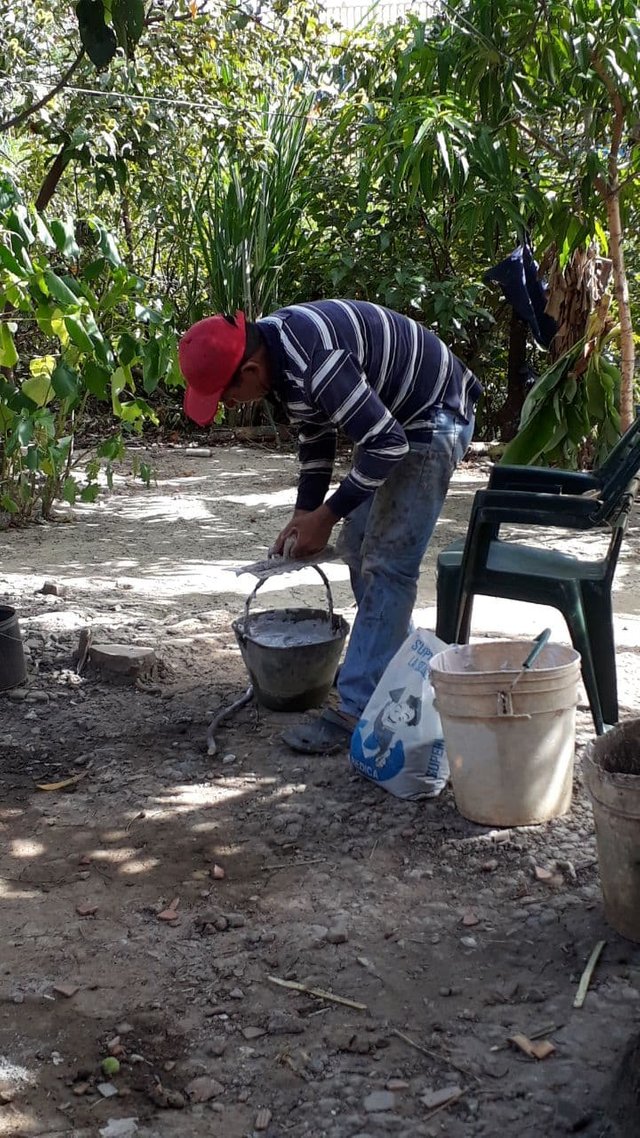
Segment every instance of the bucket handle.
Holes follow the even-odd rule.
[[[326,590],[328,611],[329,618],[332,629],[336,628],[336,618],[334,612],[333,599],[329,581],[326,575],[319,565],[315,564],[311,565],[306,564],[300,568],[313,568],[318,573],[324,584]],[[264,578],[259,580],[245,602],[244,615],[245,623],[249,618],[250,607],[258,591],[268,578]]]

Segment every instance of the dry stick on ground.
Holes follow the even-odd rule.
[[[314,996],[318,998],[343,1005],[356,1010],[367,1011],[368,1009],[367,1005],[338,996],[324,990],[310,987],[294,981],[289,981],[278,978],[274,976],[268,975],[267,979],[272,983],[285,988]]]
[[[584,1004],[593,973],[607,941],[598,941],[591,954],[580,980],[579,986],[573,1004],[573,1008],[582,1008]]]
[[[396,1036],[415,1049],[434,1060],[449,1066],[468,1078],[472,1078],[477,1082],[481,1084],[482,1080],[474,1073],[462,1067],[446,1056],[430,1050],[416,1042],[399,1030],[394,1028],[391,1033]]]

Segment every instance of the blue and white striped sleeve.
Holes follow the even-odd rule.
[[[296,509],[313,510],[322,504],[330,484],[336,452],[337,432],[336,428],[331,422],[320,424],[303,424],[298,432],[300,471],[296,504]]]
[[[364,375],[356,358],[347,351],[336,349],[316,353],[313,358],[309,376],[306,382],[307,396],[313,407],[320,409],[332,425],[340,429],[354,442],[357,448],[352,469],[326,504],[339,517],[346,516],[381,485],[395,466],[408,453],[409,445],[403,428],[384,405]]]

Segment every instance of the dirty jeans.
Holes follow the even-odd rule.
[[[409,452],[372,496],[355,509],[345,520],[337,542],[337,551],[349,567],[352,587],[358,608],[338,682],[340,709],[359,718],[388,664],[410,632],[421,563],[444,502],[452,473],[468,448],[473,432],[473,419],[468,423],[452,412],[439,407],[431,412],[430,422],[433,432],[432,441],[411,443]]]

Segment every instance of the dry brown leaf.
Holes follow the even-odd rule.
[[[180,897],[174,897],[166,908],[157,914],[157,919],[166,922],[177,922],[179,919],[179,915],[177,911],[180,903]]]
[[[526,1035],[517,1032],[515,1035],[509,1038],[509,1042],[528,1056],[537,1060],[543,1060],[555,1052],[555,1046],[548,1041],[531,1041]]]
[[[50,783],[36,784],[36,789],[43,791],[51,792],[64,789],[76,784],[86,777],[89,772],[85,770],[73,776],[55,783]]]

